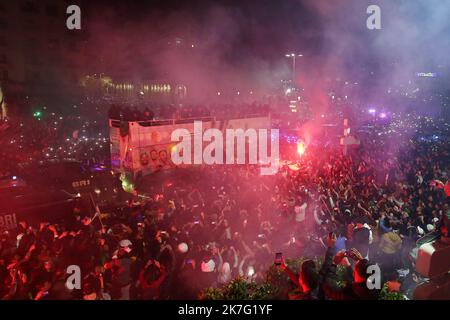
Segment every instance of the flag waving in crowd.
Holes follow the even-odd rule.
[[[435,179],[430,182],[430,186],[434,187],[437,189],[443,189],[447,197],[450,197],[450,182],[448,181],[444,184],[441,180]]]

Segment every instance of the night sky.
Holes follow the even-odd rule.
[[[82,30],[67,33],[83,35],[83,54],[79,56],[82,75],[103,73],[110,76],[116,81],[171,81],[190,84],[204,91],[225,90],[271,90],[284,79],[289,79],[291,74],[291,61],[285,57],[285,53],[300,53],[304,55],[298,62],[298,81],[303,87],[322,86],[323,81],[339,78],[365,82],[368,94],[378,95],[376,88],[402,84],[417,72],[437,72],[448,78],[450,43],[450,7],[447,1],[433,0],[400,0],[396,1],[382,0],[313,0],[239,0],[139,1],[135,0],[123,1],[78,1],[82,15]],[[367,7],[372,3],[381,7],[382,30],[370,30],[366,27]],[[176,38],[182,39],[182,45],[174,46]]]

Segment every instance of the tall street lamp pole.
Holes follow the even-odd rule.
[[[295,84],[296,66],[296,57],[301,57],[304,55],[300,54],[290,53],[292,54],[286,54],[285,56],[289,58],[292,58],[292,82],[294,86]]]

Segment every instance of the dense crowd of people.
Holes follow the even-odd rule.
[[[177,106],[170,104],[162,104],[131,106],[124,106],[112,105],[107,113],[110,119],[120,119],[128,121],[145,121],[167,119],[186,119],[208,117],[227,118],[240,117],[252,115],[267,115],[270,109],[269,104],[253,102],[254,103],[245,103],[207,104],[203,105],[197,104],[181,104]]]
[[[13,113],[0,122],[0,143],[2,147],[0,151],[0,177],[5,176],[15,171],[15,166],[19,163],[56,159],[76,159],[89,165],[96,164],[107,164],[109,155],[108,127],[105,118],[106,114],[113,119],[120,119],[128,121],[139,121],[214,117],[225,118],[262,114],[267,115],[269,111],[269,105],[259,103],[225,104],[221,105],[213,104],[203,106],[193,104],[176,106],[172,104],[132,105],[125,103],[121,106],[107,104],[107,100],[88,100],[69,107],[72,109],[70,113],[54,111],[44,108],[36,109],[33,117],[30,109],[29,114]]]
[[[84,114],[80,107],[74,106],[72,112],[68,114],[39,109],[39,116],[16,114],[12,113],[5,120],[0,123],[0,143],[2,147],[0,151],[0,177],[17,171],[17,165],[53,159],[76,159],[87,164],[104,163],[109,159],[109,135],[105,121],[105,113],[93,106],[88,115]]]
[[[3,233],[0,243],[0,296],[4,299],[123,299],[196,299],[204,288],[220,286],[239,276],[249,281],[262,282],[267,269],[274,264],[275,252],[282,252],[285,258],[310,258],[301,265],[299,276],[282,260],[280,267],[299,289],[295,299],[378,299],[379,290],[369,290],[366,285],[367,267],[376,263],[381,269],[383,283],[389,283],[389,290],[400,292],[410,298],[416,286],[426,280],[414,268],[418,241],[424,237],[449,237],[449,203],[445,182],[448,178],[450,149],[445,137],[431,143],[416,137],[405,139],[406,145],[382,143],[383,134],[376,139],[365,137],[360,148],[344,156],[340,147],[331,144],[326,147],[310,145],[302,158],[298,160],[298,170],[285,166],[274,176],[261,176],[256,166],[206,166],[201,168],[177,169],[159,183],[137,185],[137,195],[124,207],[117,207],[104,214],[94,216],[80,207],[75,207],[71,218],[63,223],[42,222],[39,226],[31,226],[21,220],[18,229]],[[68,278],[67,267],[73,265],[80,266],[82,287],[71,290],[65,285]],[[344,265],[348,272],[347,285],[339,288],[333,285],[338,265]],[[323,257],[323,264],[318,266],[312,257]]]

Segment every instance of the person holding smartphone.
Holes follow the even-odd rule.
[[[363,258],[357,249],[353,248],[349,250],[342,250],[336,253],[335,243],[336,241],[336,234],[330,233],[328,237],[328,247],[322,267],[320,271],[321,281],[320,289],[325,298],[331,300],[370,300],[378,298],[379,290],[375,289],[372,290],[367,287],[367,279],[369,275],[366,270],[370,265],[369,261]],[[343,287],[337,285],[338,278],[337,275],[337,265],[345,265],[348,276]],[[350,259],[354,261],[354,268],[350,262]]]
[[[281,262],[278,265],[278,260],[280,259],[279,254],[277,254],[276,259],[276,266],[279,265],[282,270],[287,273],[292,282],[298,287],[298,293],[289,297],[293,300],[317,300],[316,291],[318,287],[319,283],[319,279],[315,264],[313,260],[307,260],[303,262],[301,268],[300,275],[295,274],[286,264],[283,258],[281,258]]]

